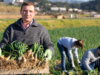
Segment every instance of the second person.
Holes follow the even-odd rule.
[[[74,68],[75,66],[72,53],[72,49],[74,49],[74,52],[75,56],[77,59],[78,64],[80,64],[79,57],[78,59],[78,54],[77,50],[79,50],[77,48],[81,47],[82,50],[83,48],[83,41],[82,40],[78,40],[74,38],[68,37],[63,37],[59,39],[57,43],[57,46],[61,55],[61,66],[63,71],[66,72],[67,72],[66,69],[65,61],[66,55],[67,55],[69,63],[72,64],[70,66]]]

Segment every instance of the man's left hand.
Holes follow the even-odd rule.
[[[47,56],[48,60],[51,60],[52,56],[52,53],[50,49],[47,49],[44,54],[44,56]]]

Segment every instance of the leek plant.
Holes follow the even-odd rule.
[[[37,45],[39,44],[35,42],[31,49],[32,49],[32,56],[34,57],[35,56],[34,60],[37,61],[37,55],[35,54],[37,50],[39,45]]]
[[[37,59],[40,59],[42,62],[44,59],[44,55],[43,57],[44,51],[44,49],[42,45],[38,45],[38,44],[39,43],[35,42],[31,49],[32,49],[32,56],[33,56],[35,61],[37,61]]]
[[[19,61],[23,59],[23,62],[26,62],[26,59],[23,55],[26,51],[28,49],[26,44],[25,44],[21,42],[17,42],[16,44],[15,42],[15,48],[17,49],[18,55],[18,59]]]
[[[4,56],[0,47],[0,59],[3,60],[4,58]]]

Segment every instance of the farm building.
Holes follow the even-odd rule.
[[[58,11],[60,9],[57,7],[51,7],[51,11]]]
[[[93,17],[98,18],[100,18],[100,14],[94,14]]]
[[[38,2],[34,2],[34,5],[38,5]]]
[[[82,9],[74,8],[69,8],[70,13],[71,12],[74,11],[78,12],[82,12]]]
[[[65,19],[67,18],[63,15],[56,15],[55,17],[58,19]]]
[[[78,11],[78,9],[77,8],[73,8],[73,11]]]
[[[56,18],[59,19],[63,19],[63,15],[57,15]]]
[[[51,7],[51,11],[60,11],[58,10],[62,11],[66,11],[66,8],[64,7]]]
[[[49,3],[44,4],[50,6],[53,4]]]
[[[40,11],[40,8],[39,7],[35,7],[36,10],[39,11]]]
[[[82,12],[82,9],[78,9],[78,12]]]
[[[59,10],[62,11],[66,11],[66,8],[64,7],[59,7]]]
[[[73,11],[73,9],[71,8],[69,8],[69,11]]]
[[[92,15],[98,16],[97,13],[98,12],[93,11],[91,12],[85,12],[83,13],[89,15],[94,16]]]

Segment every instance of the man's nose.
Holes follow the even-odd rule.
[[[30,13],[28,10],[26,14],[29,15]]]

